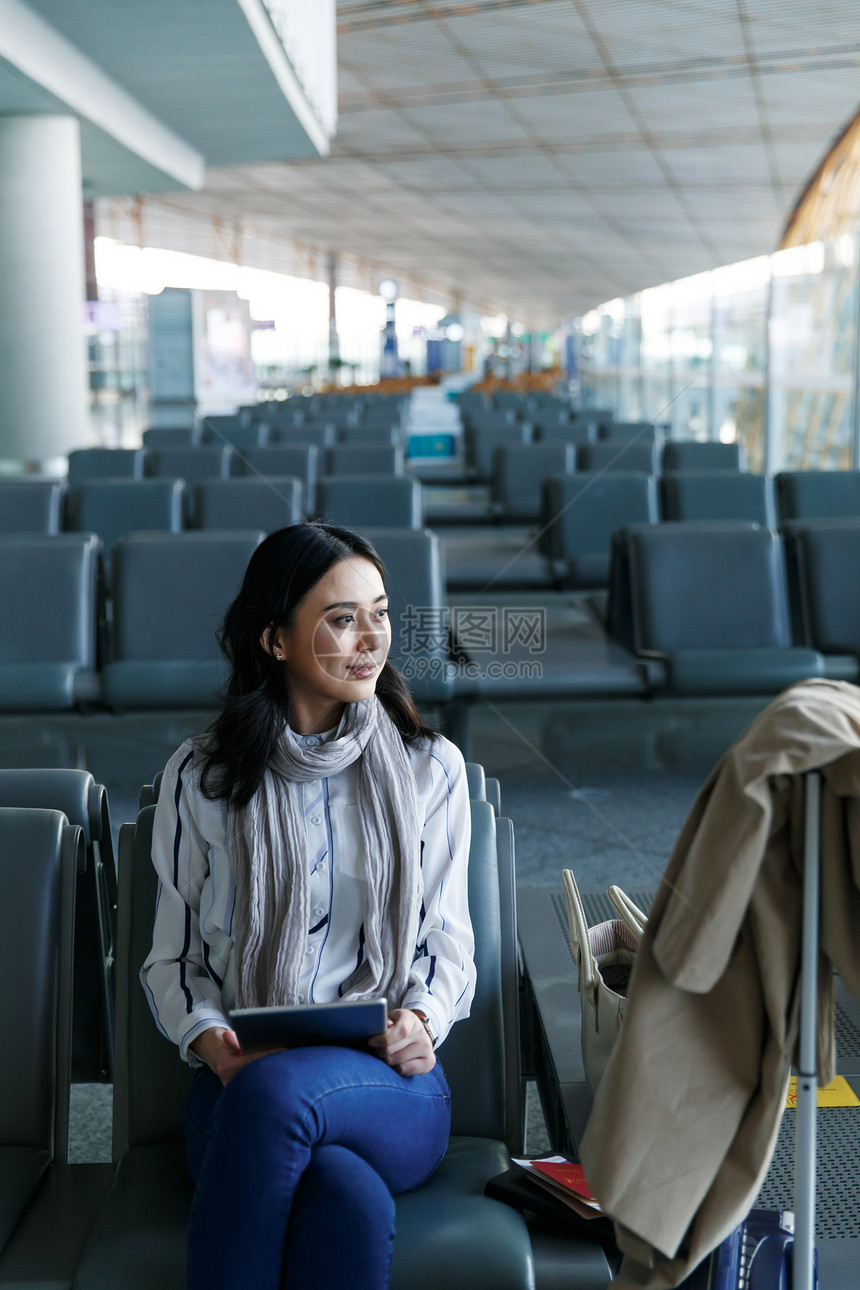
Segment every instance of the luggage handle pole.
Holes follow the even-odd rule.
[[[797,1083],[795,1149],[795,1231],[793,1254],[792,1290],[814,1290],[817,1099],[817,980],[819,945],[820,854],[820,812],[821,778],[817,771],[806,774],[805,828],[800,1023],[800,1050]]]

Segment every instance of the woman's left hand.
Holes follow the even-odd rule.
[[[398,1009],[389,1013],[386,1033],[373,1037],[368,1041],[370,1046],[377,1051],[379,1056],[402,1075],[412,1075],[426,1073],[433,1069],[436,1059],[430,1037],[420,1018],[409,1009]]]

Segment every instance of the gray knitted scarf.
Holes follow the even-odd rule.
[[[417,939],[420,899],[420,829],[415,776],[403,739],[377,697],[349,704],[339,735],[313,748],[302,746],[286,725],[257,792],[244,809],[231,813],[228,850],[237,886],[236,954],[237,1007],[295,1004],[298,1000],[300,971],[307,946],[310,918],[310,869],[300,784],[332,775],[359,759],[358,806],[366,875],[363,959],[341,988],[344,999],[385,996],[391,1007],[399,1007],[404,997]]]

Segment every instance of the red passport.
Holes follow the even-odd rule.
[[[533,1160],[534,1169],[544,1175],[557,1185],[562,1187],[584,1200],[591,1202],[595,1200],[586,1183],[583,1167],[579,1164],[567,1162],[563,1163],[556,1163],[547,1161]]]

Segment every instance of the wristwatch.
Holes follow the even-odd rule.
[[[424,1027],[431,1042],[431,1046],[435,1048],[438,1037],[434,1032],[431,1024],[427,1016],[420,1009],[411,1009],[419,1019]]]

